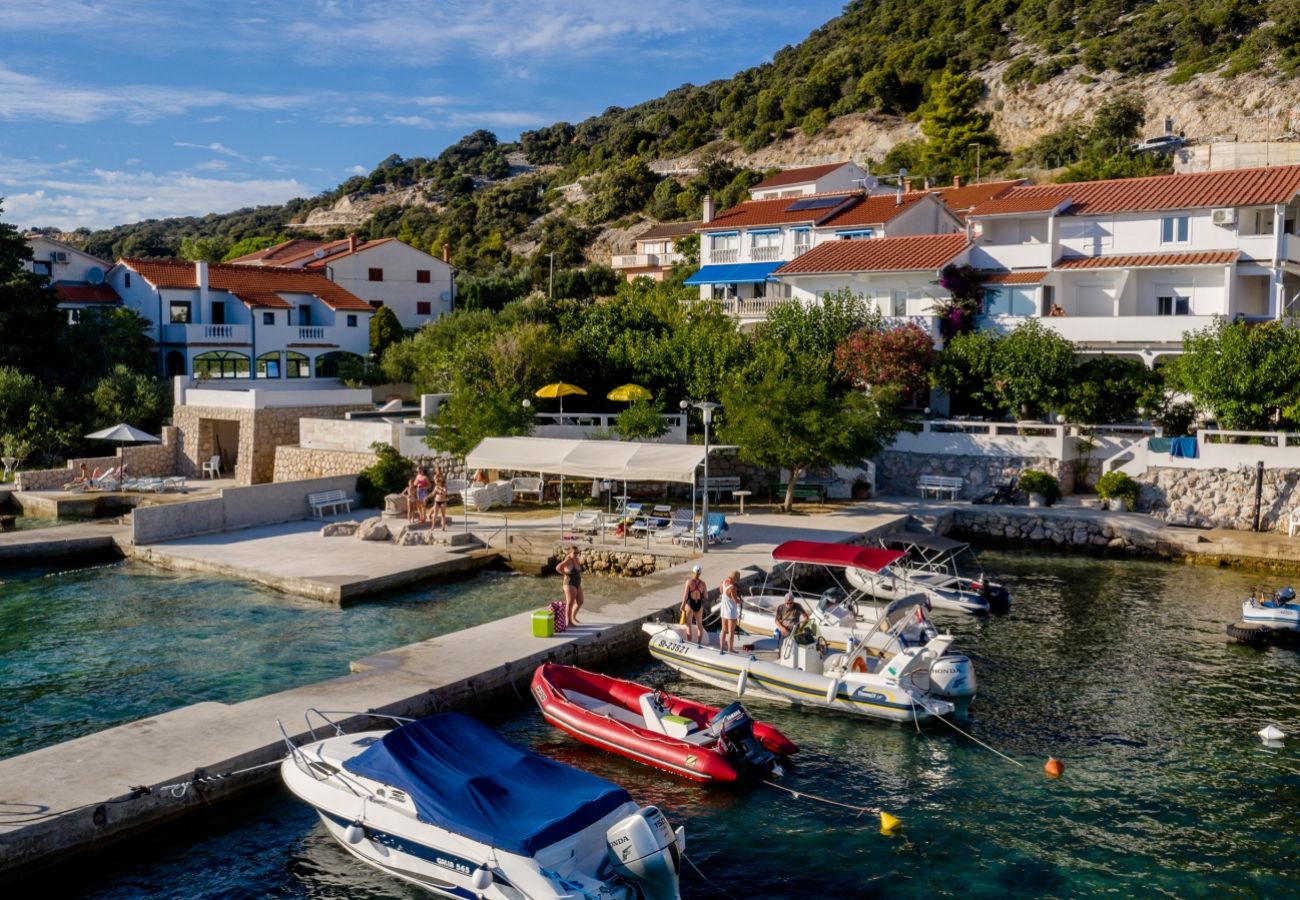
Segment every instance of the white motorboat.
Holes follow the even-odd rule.
[[[761,638],[745,646],[742,653],[728,653],[718,648],[716,634],[707,635],[708,644],[687,642],[685,625],[646,623],[642,628],[650,635],[649,650],[656,659],[697,680],[736,692],[738,696],[750,695],[806,707],[816,707],[897,722],[920,721],[956,711],[955,699],[967,702],[974,696],[976,685],[972,666],[966,656],[946,655],[952,636],[938,636],[922,646],[906,647],[884,657],[870,652],[868,642],[857,643],[849,652],[834,652],[810,625],[779,644],[775,638]],[[874,627],[887,634],[897,633],[920,608],[916,601],[897,601],[887,607]]]
[[[846,577],[851,585],[869,595],[888,600],[918,592],[924,593],[934,609],[954,610],[972,614],[1008,611],[1011,597],[1006,587],[991,580],[983,571],[970,545],[947,537],[907,532],[894,532],[879,539],[882,548],[900,552],[904,556],[896,562],[877,570],[854,567],[846,569]]]
[[[1296,599],[1296,593],[1292,587],[1285,587],[1275,592],[1271,598],[1252,596],[1242,603],[1242,617],[1245,622],[1257,624],[1272,630],[1291,630],[1300,631],[1300,603]]]
[[[447,713],[405,723],[392,730],[345,734],[335,725],[335,735],[293,747],[280,768],[287,788],[317,810],[327,830],[349,852],[386,873],[447,897],[516,900],[531,898],[599,898],[603,900],[677,900],[684,830],[674,831],[657,807],[641,807],[618,785],[515,746],[467,715]]]

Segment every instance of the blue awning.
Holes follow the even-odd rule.
[[[685,280],[684,284],[692,285],[755,283],[768,281],[772,272],[784,265],[784,261],[712,265],[704,266]]]

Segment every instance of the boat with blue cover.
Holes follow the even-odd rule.
[[[294,747],[281,765],[282,779],[292,792],[317,810],[328,832],[350,853],[387,873],[447,897],[516,900],[528,898],[582,898],[586,900],[674,900],[679,897],[678,880],[685,837],[682,829],[673,830],[657,807],[640,807],[621,786],[508,743],[491,729],[463,714],[448,713],[417,720],[403,720],[397,729],[348,734],[322,715],[335,734]]]

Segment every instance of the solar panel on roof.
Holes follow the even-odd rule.
[[[840,196],[826,196],[824,197],[813,197],[797,200],[786,207],[784,211],[790,212],[808,210],[830,208],[838,205],[845,199]]]

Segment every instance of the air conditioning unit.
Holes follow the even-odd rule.
[[[1212,210],[1212,221],[1214,225],[1221,226],[1226,226],[1235,225],[1237,221],[1237,210],[1234,208],[1217,208]]]
[[[68,263],[68,253],[65,251],[52,251],[50,255],[52,261],[58,263]]]

